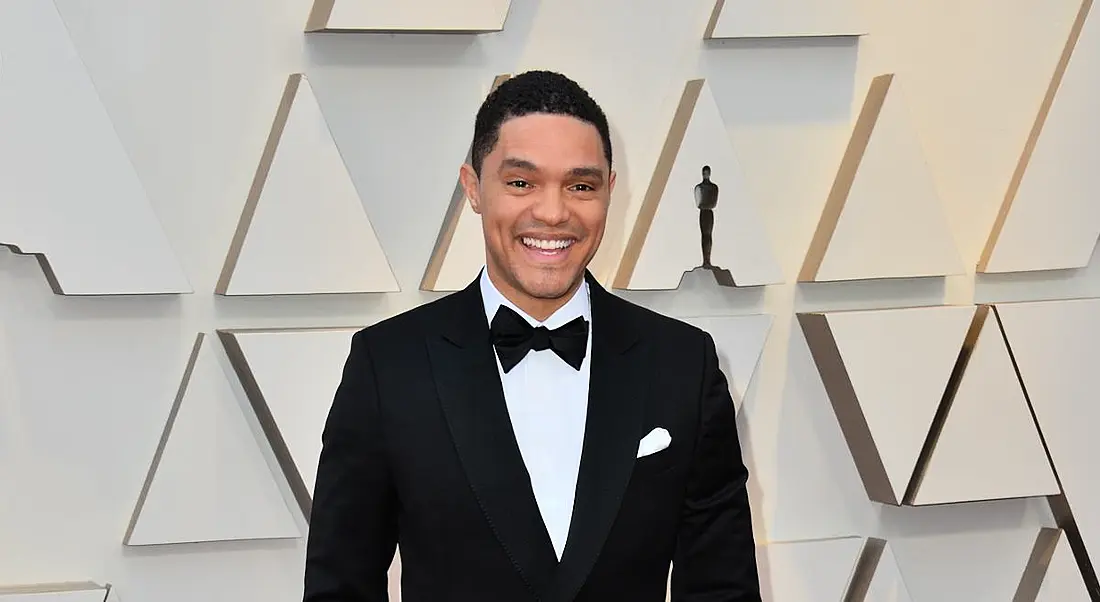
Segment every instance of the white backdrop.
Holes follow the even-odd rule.
[[[445,293],[418,291],[468,148],[474,113],[496,76],[538,67],[563,71],[587,87],[610,116],[619,181],[604,247],[592,268],[611,284],[687,82],[703,77],[743,173],[744,197],[723,197],[719,208],[749,202],[763,223],[751,244],[773,255],[783,282],[754,288],[719,287],[707,272],[688,273],[677,290],[618,291],[657,310],[706,324],[720,342],[738,402],[766,588],[772,602],[840,602],[865,537],[888,541],[880,574],[897,569],[913,602],[990,602],[1012,600],[1043,528],[1057,525],[1044,495],[1060,487],[1095,555],[1100,554],[1100,492],[1088,463],[1100,451],[1084,426],[1100,420],[1095,402],[1100,303],[1057,301],[1100,296],[1100,258],[1079,269],[1020,271],[1085,264],[1100,229],[1095,169],[1100,156],[1100,14],[1093,10],[1025,172],[1018,167],[1081,4],[1081,0],[839,0],[775,3],[806,22],[729,0],[711,37],[735,32],[741,10],[750,33],[808,34],[795,37],[705,40],[714,0],[512,0],[502,31],[474,34],[303,33],[312,0],[3,0],[0,23],[0,243],[48,255],[60,292],[33,257],[0,250],[0,587],[94,580],[124,602],[291,602],[300,598],[305,524],[318,417],[327,409],[347,332]],[[986,317],[997,357],[967,366],[970,429],[946,446],[962,466],[999,433],[1034,426],[997,403],[1031,403],[1061,485],[1041,455],[1024,480],[995,454],[981,456],[990,489],[1025,497],[903,508],[871,501],[853,456],[854,436],[839,425],[844,403],[828,393],[795,313],[1037,301],[1059,302],[1001,306]],[[931,367],[910,360],[940,344],[931,332],[883,334],[873,329],[875,315],[848,323],[849,347],[832,327],[861,405],[908,400],[893,377],[929,383]],[[850,281],[797,283],[874,76],[895,73],[885,105],[836,229],[824,272],[859,275]],[[227,296],[215,294],[288,80],[302,72],[317,103],[295,98],[306,125],[284,129],[301,172],[268,177],[250,233]],[[973,274],[1010,190],[1017,190],[988,269],[999,274]],[[1071,592],[1080,575],[1061,550],[1048,579]],[[898,279],[889,270],[902,265],[942,277]],[[447,261],[477,262],[468,238]],[[916,427],[902,422],[875,432],[888,439]],[[370,223],[345,202],[357,195]],[[307,225],[312,206],[329,212]],[[936,496],[958,495],[940,480]],[[1017,368],[1030,396],[1021,402]]]

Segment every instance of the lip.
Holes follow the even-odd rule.
[[[544,265],[549,264],[556,264],[564,262],[571,255],[573,247],[577,244],[577,239],[571,236],[563,236],[557,237],[541,235],[537,236],[522,236],[518,237],[517,241],[521,247],[525,256],[530,262]],[[560,240],[569,241],[566,246],[554,249],[541,249],[530,246],[524,241],[529,239],[533,239],[542,241],[551,240]]]

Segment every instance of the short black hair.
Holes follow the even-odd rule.
[[[612,153],[608,121],[602,109],[578,83],[560,73],[544,70],[531,70],[507,79],[488,95],[476,115],[471,152],[471,163],[475,172],[480,176],[483,161],[497,143],[501,126],[509,119],[537,113],[571,116],[595,126],[601,138],[605,157],[610,168],[612,161]]]

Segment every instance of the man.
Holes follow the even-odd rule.
[[[509,79],[488,96],[476,117],[471,162],[461,169],[460,179],[473,209],[482,219],[487,267],[463,290],[368,327],[355,335],[325,428],[314,493],[305,571],[305,602],[376,602],[387,600],[387,570],[400,543],[403,602],[664,602],[671,562],[673,602],[747,602],[760,600],[749,507],[732,401],[709,334],[620,299],[603,289],[586,270],[603,236],[615,175],[607,120],[598,105],[576,83],[559,74],[535,70]]]

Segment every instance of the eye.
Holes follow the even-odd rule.
[[[507,182],[506,185],[521,188],[525,188],[529,185],[526,181],[522,180],[513,180]]]
[[[591,185],[581,183],[583,184],[578,184],[574,186],[574,190],[581,192],[591,192],[595,190]]]

